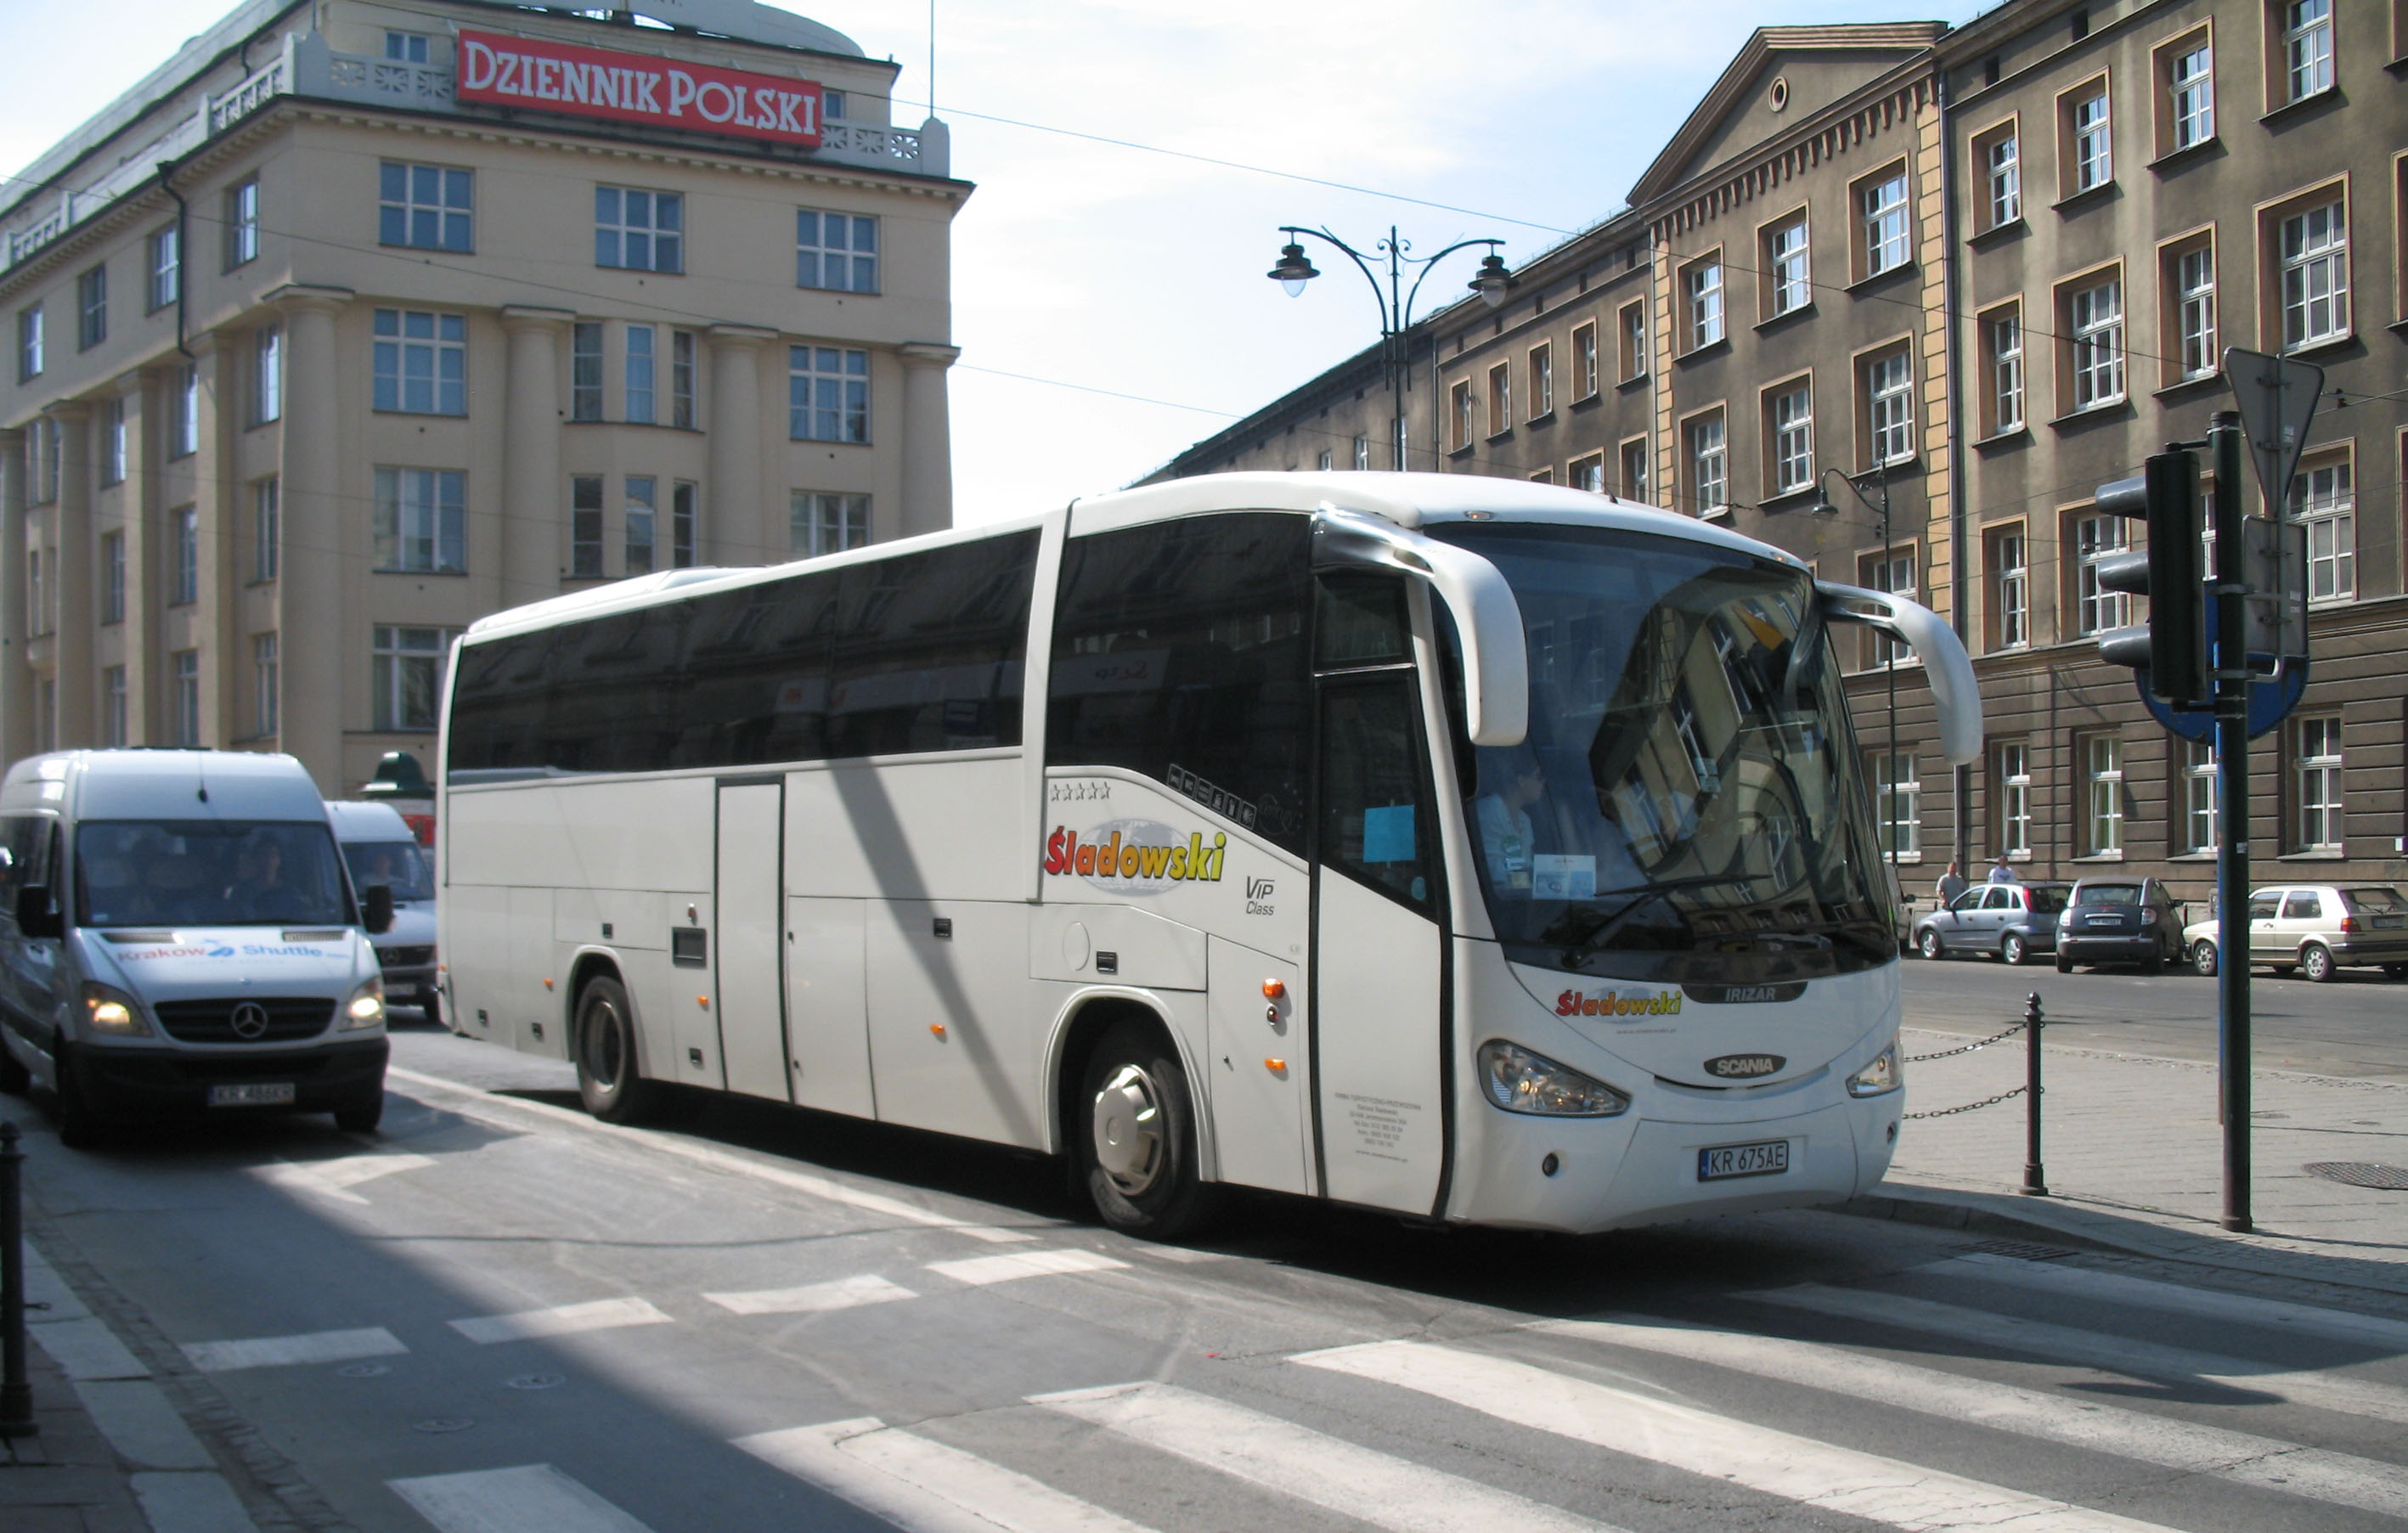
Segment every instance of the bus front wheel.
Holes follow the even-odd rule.
[[[597,1120],[617,1125],[638,1125],[658,1116],[664,1087],[639,1075],[632,1016],[624,986],[614,978],[598,977],[588,981],[580,995],[576,1019],[574,1056],[581,1105]]]
[[[1117,1023],[1105,1034],[1088,1061],[1078,1126],[1078,1149],[1087,1191],[1103,1221],[1119,1230],[1154,1239],[1176,1239],[1201,1225],[1211,1211],[1211,1190],[1197,1179],[1192,1102],[1182,1067],[1156,1029],[1133,1020]]]

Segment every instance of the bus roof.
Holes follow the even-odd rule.
[[[1805,568],[1794,555],[1720,525],[1668,510],[1586,491],[1484,476],[1394,471],[1231,472],[1195,476],[1072,501],[1069,508],[1071,537],[1224,510],[1315,511],[1329,506],[1371,514],[1415,531],[1483,513],[1503,520],[1601,526],[1692,540]],[[466,631],[470,639],[647,607],[685,595],[739,587],[789,576],[803,567],[828,568],[1035,528],[1042,519],[1032,516],[932,533],[781,565],[730,568],[689,568],[661,572],[521,606],[477,620]]]

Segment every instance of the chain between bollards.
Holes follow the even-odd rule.
[[[2024,1091],[2027,1102],[2027,1159],[2020,1194],[2047,1197],[2042,1150],[2042,1037],[2044,1024],[2041,997],[2036,991],[2028,995],[2025,1021],[2027,1042],[2027,1080]]]
[[[23,1154],[19,1146],[20,1132],[14,1122],[0,1122],[0,1438],[31,1436],[39,1429],[34,1418],[27,1369],[21,1176]]]

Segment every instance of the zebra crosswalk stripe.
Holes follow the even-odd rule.
[[[2054,1393],[1943,1372],[1816,1343],[1640,1317],[1540,1322],[1528,1330],[1667,1355],[2006,1432],[2408,1520],[2408,1470],[2382,1462]]]
[[[1981,1253],[1968,1253],[1916,1268],[1914,1272],[2000,1282],[2087,1301],[2110,1301],[2157,1311],[2183,1314],[2380,1348],[2390,1353],[2408,1353],[2408,1322],[2265,1297],[2204,1289],[2091,1268],[2065,1267]]]
[[[1148,1533],[1148,1529],[1002,1466],[923,1436],[895,1428],[873,1416],[755,1434],[736,1440],[737,1446],[793,1476],[815,1483],[911,1533]]]
[[[648,1526],[548,1463],[512,1468],[387,1481],[387,1485],[442,1533],[648,1533]]]
[[[2075,1506],[1571,1377],[1512,1359],[1422,1342],[1384,1341],[1295,1355],[1291,1361],[1419,1392],[1497,1418],[1801,1503],[1904,1529],[2000,1528],[2022,1519],[2057,1533],[2166,1533],[2157,1525]]]
[[[2275,1395],[2298,1404],[2408,1426],[2408,1391],[2331,1372],[2286,1370],[2243,1359],[2181,1349],[2100,1332],[1892,1294],[1808,1283],[1737,1296],[1752,1300],[2049,1356],[2057,1359],[2159,1380],[2200,1380],[2239,1390]]]
[[[1485,1533],[1503,1527],[1521,1533],[1616,1533],[1555,1507],[1350,1442],[1245,1407],[1166,1383],[1141,1383],[1029,1397],[1029,1403],[1059,1411],[1210,1469],[1395,1533]]]

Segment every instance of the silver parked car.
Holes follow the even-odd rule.
[[[2051,954],[2056,948],[2058,913],[2064,909],[2071,885],[2058,882],[1978,884],[1915,924],[1914,944],[1925,958],[1937,959],[1951,953],[1992,954],[2010,965],[2021,965],[2031,956]]]
[[[2296,970],[2314,982],[2330,981],[2344,966],[2378,966],[2391,978],[2408,977],[2408,898],[2396,888],[2381,885],[2292,885],[2259,888],[2251,894],[2248,911],[2251,965],[2271,967],[2279,975]],[[2221,955],[2220,922],[2211,919],[2185,930],[2186,948],[2194,969],[2203,975],[2214,974]]]

